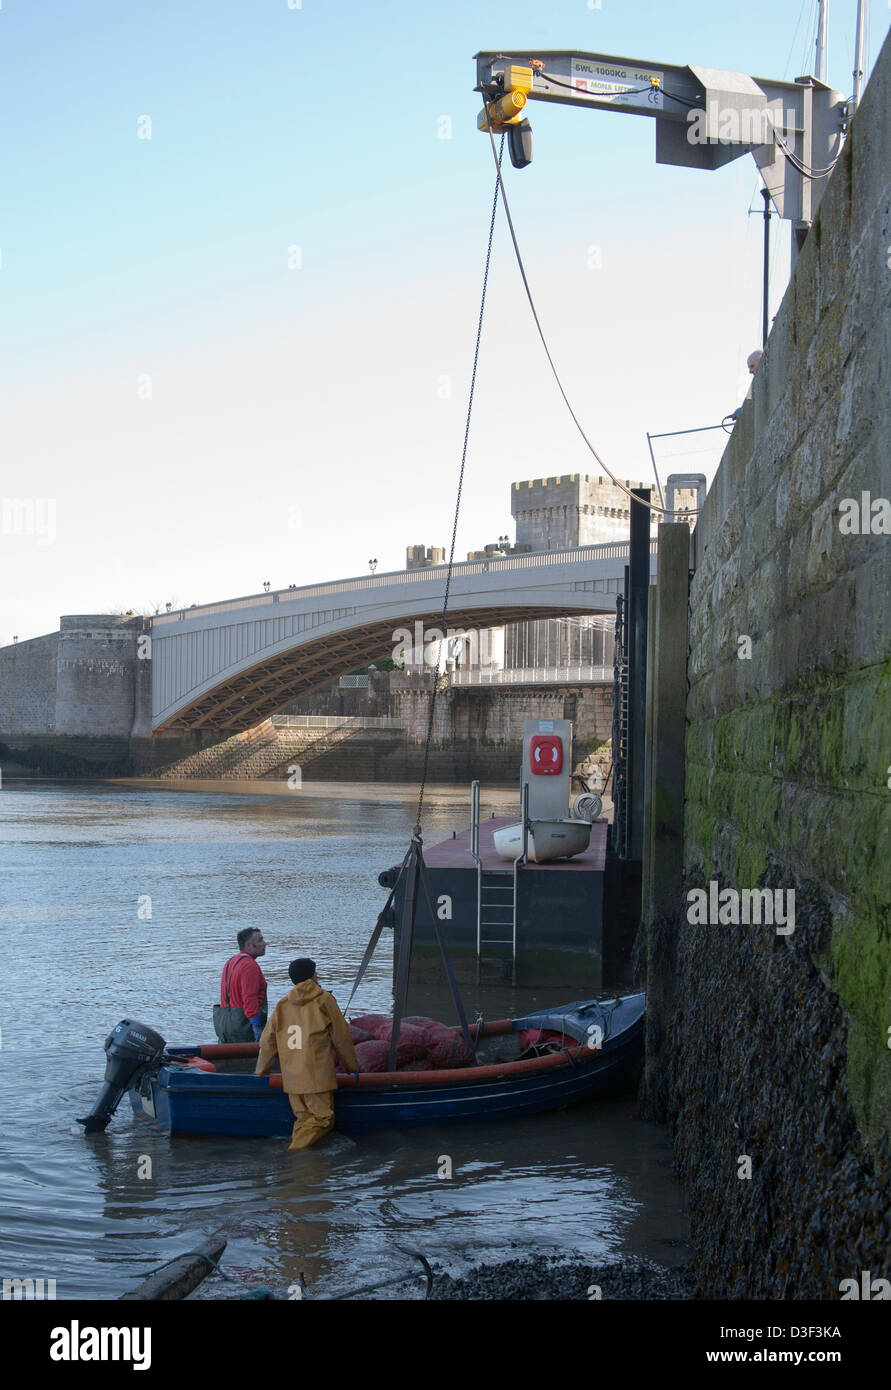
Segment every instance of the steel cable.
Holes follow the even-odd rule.
[[[574,410],[563,385],[549,349],[535,306],[517,239],[501,172],[501,158],[495,147],[494,137],[488,115],[488,105],[483,105],[486,116],[486,127],[496,165],[498,184],[518,265],[526,294],[537,330],[555,381],[570,415],[587,447],[602,469],[616,486],[631,499],[653,511],[669,516],[674,514],[670,509],[652,502],[647,503],[636,497],[612,472],[600,456],[587,436]],[[688,514],[698,514],[698,509],[690,508]],[[502,134],[502,151],[504,139]]]
[[[493,153],[496,159],[497,175],[492,208],[470,385],[451,542],[440,625],[441,636],[434,673],[429,707],[426,739],[414,834],[420,839],[422,810],[429,765],[429,756],[433,730],[436,699],[440,684],[439,666],[445,634],[451,582],[472,414],[493,241],[505,137],[503,133],[500,148],[496,153],[493,142]]]

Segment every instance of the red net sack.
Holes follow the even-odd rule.
[[[451,1035],[453,1031],[448,1025],[438,1020],[424,1016],[413,1016],[404,1018],[402,1023],[421,1028],[426,1032],[436,1032]]]
[[[453,1033],[449,1036],[439,1037],[428,1050],[427,1055],[430,1066],[435,1069],[452,1069],[473,1066],[476,1060],[473,1052],[459,1035]]]
[[[537,1029],[522,1030],[518,1035],[518,1041],[521,1052],[533,1046],[538,1046],[549,1041],[563,1041],[564,1036],[560,1031]],[[567,1036],[566,1041],[569,1046],[575,1045],[573,1040]]]
[[[400,1063],[397,1066],[397,1071],[402,1072],[420,1072],[430,1070],[430,1066],[428,1062],[424,1060],[416,1060],[408,1062]]]
[[[397,1047],[397,1065],[403,1063],[425,1060],[427,1055],[427,1048],[411,1043],[406,1043],[400,1042]]]
[[[449,1039],[455,1035],[453,1030],[446,1025],[433,1019],[423,1019],[416,1017],[410,1021],[406,1020],[406,1025],[416,1030],[428,1048],[434,1045],[438,1041]]]
[[[374,1036],[377,1028],[382,1024],[387,1022],[386,1015],[370,1014],[354,1018],[349,1021],[351,1026],[355,1026],[367,1032],[370,1038]]]
[[[351,1022],[348,1026],[349,1035],[354,1044],[365,1042],[371,1040],[373,1035],[366,1030]]]
[[[404,1023],[400,1025],[399,1044],[412,1044],[422,1047],[426,1046],[428,1040],[424,1030],[412,1025]],[[392,1034],[392,1020],[386,1020],[374,1033],[375,1038],[382,1041],[389,1041]]]
[[[356,1055],[359,1062],[359,1071],[365,1073],[386,1071],[388,1067],[389,1044],[375,1039],[355,1045]]]

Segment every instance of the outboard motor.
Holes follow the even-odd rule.
[[[104,1046],[107,1057],[104,1085],[97,1101],[87,1116],[78,1118],[77,1122],[83,1124],[87,1133],[104,1131],[126,1090],[130,1088],[143,1072],[159,1065],[166,1045],[165,1041],[154,1029],[135,1021],[124,1018],[106,1038]]]

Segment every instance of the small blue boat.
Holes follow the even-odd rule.
[[[485,1023],[477,1031],[479,1065],[455,1070],[340,1075],[335,1100],[336,1131],[349,1134],[426,1125],[520,1117],[563,1107],[620,1085],[634,1073],[643,1055],[645,995],[635,994],[608,1000],[576,1002],[516,1019]],[[159,1070],[145,1072],[129,1093],[133,1111],[149,1117],[172,1135],[290,1136],[294,1118],[279,1075],[257,1077],[252,1074],[257,1044],[168,1047]],[[512,1059],[504,1052],[518,1049],[515,1035],[531,1028],[559,1032],[561,1039]],[[212,1060],[219,1069],[211,1073],[187,1065],[190,1056]]]

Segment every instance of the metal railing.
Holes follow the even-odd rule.
[[[624,598],[620,595],[617,599],[617,612],[615,632],[615,661],[612,745],[613,766],[612,797],[614,809],[612,831],[612,851],[620,858],[624,858],[627,844],[627,768],[629,711],[628,707],[629,693],[627,635],[627,615],[624,610]]]
[[[449,673],[449,683],[454,686],[508,685],[529,684],[575,684],[592,683],[612,685],[614,678],[613,667],[581,663],[576,665],[504,669],[470,668]]]
[[[290,602],[298,600],[406,584],[434,583],[441,588],[449,567],[442,565],[413,570],[387,572],[370,576],[357,576],[321,584],[272,591],[189,608],[153,616],[148,620],[157,627],[225,611]],[[552,552],[535,552],[455,564],[452,570],[452,579],[498,570],[506,571],[548,565],[625,558],[629,556],[629,542],[609,542]],[[658,541],[650,539],[650,555],[657,555]]]
[[[277,714],[271,717],[271,724],[275,727],[300,728],[370,728],[402,730],[404,726],[401,721],[383,717],[369,717],[295,715]]]

